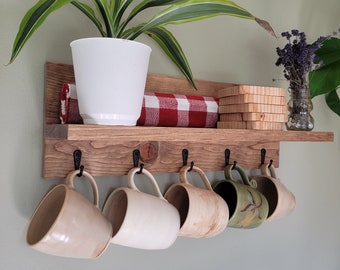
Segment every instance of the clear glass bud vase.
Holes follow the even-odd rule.
[[[292,130],[311,131],[314,127],[314,120],[310,113],[313,108],[312,102],[310,98],[310,92],[308,87],[297,89],[289,89],[289,93],[290,97],[287,105],[288,109],[288,121],[286,124],[287,130]]]

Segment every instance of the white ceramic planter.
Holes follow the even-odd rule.
[[[79,106],[79,110],[85,124],[112,125],[124,125],[131,126],[135,125],[140,115],[147,74],[151,48],[141,43],[129,40],[110,38],[87,38],[73,41],[70,45],[71,46]]]

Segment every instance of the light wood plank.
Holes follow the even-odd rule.
[[[221,114],[220,117],[220,121],[254,121],[273,122],[287,122],[288,118],[287,114],[283,114],[263,113],[229,113],[227,114]]]
[[[217,128],[220,129],[244,129],[265,130],[283,130],[284,125],[281,121],[281,123],[273,122],[253,121],[227,121],[221,122],[220,120],[217,124]]]
[[[285,96],[286,94],[286,89],[282,88],[272,87],[263,86],[245,85],[233,85],[235,86],[228,87],[224,89],[219,90],[217,98],[221,98],[223,97],[230,96],[244,94],[268,95],[271,96]]]
[[[220,114],[227,113],[250,112],[250,113],[254,112],[259,113],[277,113],[282,114],[287,112],[287,108],[286,105],[275,105],[261,104],[257,104],[247,103],[249,104],[245,104],[227,105],[219,106],[218,110]]]
[[[282,96],[274,96],[262,95],[246,94],[242,94],[240,95],[236,95],[225,97],[220,98],[219,101],[219,105],[228,105],[235,104],[252,103],[268,104],[277,105],[286,105],[287,104],[286,97]]]

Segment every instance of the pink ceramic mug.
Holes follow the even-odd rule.
[[[170,247],[177,238],[180,224],[179,214],[176,208],[165,200],[160,190],[156,181],[150,172],[143,168],[143,173],[149,180],[157,194],[156,196],[139,191],[134,182],[134,176],[141,168],[132,168],[128,174],[128,187],[123,187],[116,189],[108,196],[103,209],[103,213],[112,224],[113,230],[112,243],[135,248],[146,249],[164,249]]]
[[[252,180],[256,181],[257,185],[257,190],[261,192],[266,198],[268,202],[269,208],[268,216],[266,221],[276,220],[284,217],[291,213],[294,210],[296,203],[295,197],[293,193],[287,189],[287,187],[277,178],[274,166],[267,164],[262,164],[261,167],[261,175],[253,176]]]
[[[29,246],[39,251],[52,255],[76,258],[95,258],[101,255],[105,250],[109,243],[112,233],[112,227],[108,220],[104,217],[98,207],[99,197],[96,182],[90,174],[85,171],[82,173],[89,181],[93,189],[94,205],[81,194],[74,189],[74,179],[79,173],[79,169],[68,174],[65,184],[58,185],[48,192],[39,204],[32,217],[28,228],[26,240]]]
[[[179,236],[183,236],[195,238],[205,238],[214,236],[222,232],[227,226],[229,218],[229,210],[227,204],[219,195],[214,192],[206,175],[201,169],[195,166],[192,167],[192,171],[198,173],[202,180],[205,186],[205,189],[196,187],[189,183],[187,177],[187,173],[191,166],[184,166],[180,171],[180,182],[173,185],[168,189],[165,195],[165,198],[178,209],[181,219],[181,227],[179,232]]]

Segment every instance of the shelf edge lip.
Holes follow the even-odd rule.
[[[44,137],[47,138],[64,139],[68,139],[68,135],[69,125],[53,124],[45,124],[43,128],[44,128]]]
[[[114,139],[121,141],[170,141],[187,142],[191,141],[212,142],[225,142],[229,140],[243,141],[288,142],[334,142],[334,132],[312,131],[259,130],[229,129],[203,128],[162,127],[131,126],[127,127],[117,126],[89,125],[81,125],[71,124],[67,125],[57,124],[48,124],[44,126],[44,136],[48,138],[72,140],[96,140],[101,141]]]

